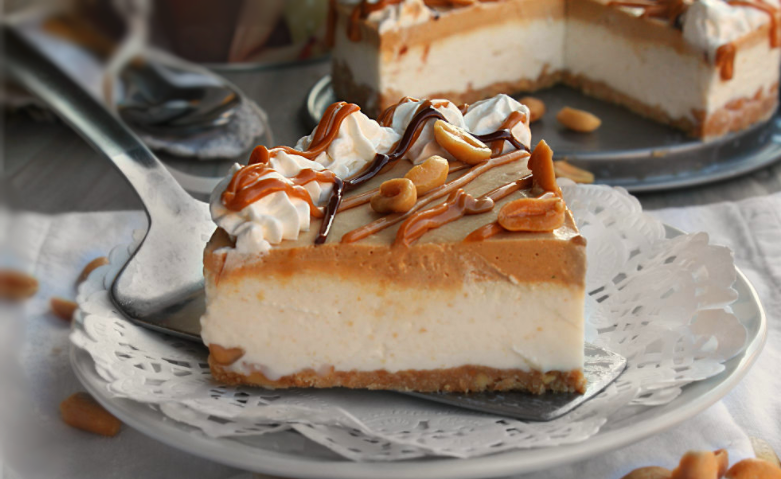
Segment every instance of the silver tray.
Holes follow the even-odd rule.
[[[621,107],[589,97],[568,87],[559,86],[533,93],[545,102],[548,112],[544,119],[532,125],[532,138],[545,139],[556,153],[556,159],[563,160],[594,173],[598,183],[624,187],[632,192],[652,191],[688,187],[736,177],[769,165],[781,159],[781,117],[777,113],[770,121],[710,142],[704,142],[693,139],[674,129],[643,118]],[[554,114],[565,105],[590,111],[602,119],[602,127],[595,132],[586,134],[567,131],[555,121]],[[330,76],[325,76],[310,89],[304,108],[305,118],[309,126],[314,127],[328,106],[337,100],[332,88]]]

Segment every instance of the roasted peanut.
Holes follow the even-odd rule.
[[[115,436],[119,431],[121,427],[121,422],[115,417],[107,411],[91,396],[85,392],[79,392],[65,399],[60,405],[60,411],[62,419],[65,423],[71,426],[88,432],[105,436]]]
[[[232,364],[239,360],[246,352],[241,348],[225,348],[215,344],[209,345],[210,356],[214,363],[224,366],[227,366]]]
[[[404,213],[410,210],[415,204],[417,200],[417,191],[414,183],[409,178],[395,178],[382,183],[377,194],[371,198],[371,206],[373,210],[379,213],[388,213],[392,212],[399,213]]]
[[[767,461],[760,459],[745,459],[733,465],[724,476],[727,479],[781,479],[781,469]]]
[[[670,479],[671,475],[671,471],[662,467],[652,466],[635,469],[621,478],[624,479]]]
[[[13,270],[0,270],[0,299],[13,300],[19,300],[26,299],[34,295],[38,289],[38,281],[33,277],[27,274]]]
[[[491,149],[482,142],[463,129],[442,120],[437,120],[434,125],[434,135],[437,143],[441,146],[449,153],[458,160],[471,165],[478,164],[487,160],[491,157]]]
[[[80,274],[77,280],[77,285],[81,283],[86,280],[91,272],[97,268],[110,263],[107,257],[98,257],[86,265]]]
[[[498,223],[508,231],[524,231],[533,232],[552,231],[563,225],[565,216],[566,206],[562,199],[551,195],[543,198],[522,198],[509,202],[502,207],[498,215]]]
[[[66,321],[71,321],[75,312],[78,307],[77,303],[73,301],[58,297],[54,297],[50,299],[50,307],[53,313],[58,317]]]
[[[441,186],[446,182],[449,170],[449,162],[440,156],[435,155],[429,158],[422,163],[413,167],[406,173],[404,177],[412,181],[416,188],[417,196],[421,196],[435,188]]]
[[[530,123],[536,122],[543,117],[546,111],[546,107],[543,101],[537,98],[529,96],[527,96],[520,99],[519,102],[524,105],[528,107],[530,111]]]
[[[532,177],[533,185],[545,192],[550,192],[561,198],[561,191],[556,181],[553,159],[553,152],[544,140],[541,140],[534,149],[528,161],[528,167],[532,172]]]
[[[577,183],[590,184],[594,182],[594,174],[586,170],[578,168],[565,161],[554,161],[553,166],[556,177],[560,177],[567,178]]]
[[[720,462],[712,451],[689,451],[682,456],[678,466],[673,470],[671,479],[700,479],[711,478],[718,479],[719,464]]]
[[[595,131],[601,124],[601,120],[596,116],[586,111],[566,107],[559,111],[556,117],[559,122],[560,123],[567,128],[574,131],[587,133]]]

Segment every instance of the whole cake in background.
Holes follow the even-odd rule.
[[[472,102],[501,93],[538,90],[562,82],[588,94],[624,106],[648,118],[674,126],[695,137],[714,138],[768,119],[777,108],[781,43],[779,0],[646,0],[624,1],[596,0],[384,0],[363,2],[332,2],[331,37],[334,44],[332,75],[336,97],[361,105],[370,115],[382,111],[404,95],[443,98],[459,103]]]
[[[340,387],[424,391],[522,390],[583,392],[585,246],[554,177],[551,149],[541,141],[530,154],[529,109],[504,94],[460,108],[448,101],[405,98],[384,112],[376,122],[362,113],[357,105],[342,102],[331,105],[312,134],[301,139],[295,147],[255,148],[247,166],[237,165],[211,196],[211,214],[218,226],[205,251],[206,312],[201,321],[212,374],[222,382],[279,388],[298,387]]]

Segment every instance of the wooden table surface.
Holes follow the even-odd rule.
[[[12,206],[17,209],[46,213],[58,213],[74,211],[101,211],[139,209],[140,203],[133,191],[113,167],[65,125],[59,122],[36,122],[24,113],[6,113],[5,117],[3,150],[5,183]],[[329,70],[329,63],[321,61],[298,66],[273,69],[222,73],[268,112],[276,144],[294,144],[299,137],[309,133],[303,121],[302,106],[309,88]],[[675,206],[700,205],[766,195],[781,190],[781,162],[772,166],[738,178],[704,186],[637,195],[645,208],[654,209]],[[195,174],[209,176],[222,175],[233,161],[208,161],[186,160],[160,156],[163,160],[180,169]]]

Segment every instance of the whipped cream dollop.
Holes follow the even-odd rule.
[[[217,185],[210,198],[210,210],[213,221],[236,240],[236,252],[249,254],[268,251],[270,247],[284,240],[296,240],[301,231],[308,231],[310,226],[310,211],[308,203],[300,198],[292,197],[283,191],[273,192],[237,211],[228,210],[222,202],[222,195],[234,175],[243,165],[235,164],[225,179]],[[270,171],[258,179],[276,178],[294,184],[289,179],[299,174],[302,169],[322,170],[329,169],[341,178],[346,178],[358,172],[374,159],[377,153],[387,153],[399,139],[399,135],[392,129],[381,126],[358,110],[348,116],[341,124],[337,135],[328,148],[313,160],[283,151],[277,151],[269,160]],[[316,206],[322,206],[327,202],[332,190],[332,184],[313,181],[304,186]],[[295,150],[304,151],[311,142],[312,134],[298,141]]]
[[[404,157],[414,163],[418,164],[433,155],[439,155],[450,160],[456,160],[435,141],[433,126],[436,120],[432,118],[426,121],[417,139],[411,146]],[[391,127],[398,135],[403,135],[423,101],[410,101],[397,106],[394,112]],[[448,122],[461,128],[465,127],[463,116],[461,112],[452,102],[445,100],[432,100],[434,108],[442,114]]]
[[[384,127],[359,111],[352,113],[342,121],[336,136],[327,148],[312,160],[291,152],[276,150],[269,160],[269,170],[256,181],[273,178],[295,184],[290,180],[304,169],[319,171],[327,169],[342,179],[351,177],[370,164],[378,153],[387,154],[392,150],[409,126],[422,102],[413,101],[400,104],[395,110],[390,127]],[[301,198],[292,196],[283,191],[273,192],[237,211],[230,210],[223,204],[222,196],[234,175],[243,165],[235,164],[225,179],[217,185],[210,198],[210,208],[213,221],[235,239],[235,251],[244,254],[263,253],[284,240],[296,240],[301,232],[310,229],[310,208],[308,202]],[[512,111],[524,112],[526,120],[516,125],[511,132],[527,147],[531,139],[528,124],[529,110],[506,94],[472,104],[465,115],[451,102],[444,100],[432,100],[433,105],[450,123],[478,134],[496,132]],[[454,160],[435,140],[433,128],[436,119],[432,118],[425,122],[418,137],[403,158],[417,164],[435,154]],[[304,186],[315,206],[322,208],[329,201],[333,186],[330,182],[312,181]],[[299,140],[293,149],[303,152],[310,146],[315,132]],[[509,143],[505,142],[504,153],[514,149]]]
[[[497,96],[471,104],[463,118],[466,129],[473,134],[482,135],[497,131],[512,112],[522,112],[525,120],[515,125],[511,130],[515,138],[529,148],[531,141],[531,132],[529,127],[530,117],[530,112],[527,107],[508,95],[501,94]],[[502,153],[507,153],[515,149],[510,143],[505,142]]]
[[[427,22],[436,14],[426,6],[423,0],[404,0],[397,4],[389,5],[382,9],[371,13],[368,17],[368,20],[374,22],[378,25],[378,32],[383,33],[395,29],[406,28],[410,26]]]
[[[717,48],[738,39],[755,30],[760,26],[770,22],[770,18],[768,14],[756,8],[730,5],[725,0],[696,0],[690,5],[683,18],[683,35],[685,40],[692,45],[706,52],[712,61],[715,57]],[[778,8],[779,0],[766,0],[769,5]]]

